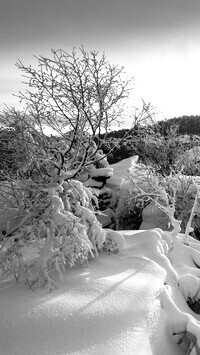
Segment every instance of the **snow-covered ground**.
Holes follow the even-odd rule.
[[[90,261],[87,267],[72,269],[66,272],[63,281],[58,283],[58,288],[51,293],[46,293],[45,289],[32,292],[24,287],[18,285],[12,280],[5,280],[0,282],[0,355],[62,355],[66,354],[75,355],[88,355],[92,354],[103,355],[173,355],[186,354],[185,347],[177,345],[171,333],[184,331],[186,329],[198,337],[198,346],[200,341],[200,324],[194,319],[199,317],[189,309],[177,282],[177,275],[167,255],[167,245],[158,231],[124,231],[125,249],[118,255],[112,255],[102,254]],[[198,270],[192,262],[188,255],[189,267]],[[181,269],[181,263],[182,257],[178,257],[177,268]],[[174,249],[172,258],[176,261]],[[197,354],[194,349],[191,354]],[[195,253],[199,251],[195,248]]]

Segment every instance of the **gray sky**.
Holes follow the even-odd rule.
[[[124,66],[127,74],[136,78],[136,94],[155,105],[165,116],[170,117],[185,114],[200,114],[199,86],[200,76],[200,0],[194,0],[45,0],[6,0],[0,2],[0,45],[1,51],[0,80],[0,108],[2,103],[18,105],[18,101],[11,95],[26,88],[20,84],[22,80],[21,74],[14,64],[19,57],[25,64],[32,64],[34,54],[50,55],[50,48],[56,49],[61,48],[68,51],[83,44],[86,49],[94,49],[105,52],[110,61]]]

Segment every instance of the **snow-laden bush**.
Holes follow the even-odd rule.
[[[56,272],[60,278],[67,267],[72,267],[76,265],[82,265],[87,262],[88,258],[93,257],[98,254],[100,250],[118,252],[123,246],[123,238],[112,237],[109,233],[102,229],[101,225],[96,218],[94,208],[98,203],[97,198],[92,192],[90,188],[85,187],[81,182],[72,179],[59,184],[55,184],[50,187],[41,189],[37,199],[35,198],[29,213],[26,213],[16,231],[3,238],[0,243],[0,269],[2,273],[14,275],[16,280],[27,285],[32,289],[47,286],[50,291],[56,284]],[[108,240],[105,244],[106,234],[108,234]],[[110,251],[110,243],[114,248]]]
[[[92,140],[87,145],[87,157],[84,152],[73,140],[73,148],[68,149],[67,138],[42,136],[43,141],[40,141],[40,134],[33,131],[32,135],[38,139],[28,141],[32,158],[25,164],[23,169],[19,169],[15,172],[3,169],[4,179],[0,185],[0,272],[14,275],[17,281],[26,284],[32,289],[47,286],[50,290],[55,285],[56,271],[60,278],[65,268],[86,263],[89,257],[94,257],[102,247],[105,240],[106,233],[96,218],[95,211],[98,207],[97,194],[73,177],[84,171],[95,171],[97,164],[108,165],[106,157],[97,149],[97,145]],[[17,151],[17,134],[14,143]],[[105,244],[103,249],[111,251]],[[24,135],[28,126],[24,126]],[[107,166],[100,169],[109,169]],[[72,156],[76,153],[76,159]],[[84,159],[88,160],[88,166]]]
[[[119,202],[117,208],[117,215],[119,223],[123,223],[121,221],[126,220],[130,215],[134,217],[134,213],[140,213],[151,201],[169,217],[169,222],[168,229],[172,228],[174,219],[180,221],[181,233],[186,232],[188,221],[191,227],[189,232],[198,237],[200,220],[199,216],[200,210],[200,200],[198,191],[199,189],[199,183],[198,178],[182,175],[184,174],[171,174],[165,178],[157,173],[152,167],[139,164],[131,169],[124,177],[119,196]]]
[[[32,288],[38,285],[47,284],[51,289],[53,280],[49,277],[49,272],[52,268],[56,269],[61,277],[64,266],[68,263],[71,267],[78,261],[82,263],[87,259],[89,253],[93,256],[93,249],[97,249],[104,240],[104,233],[99,227],[99,235],[94,235],[92,228],[94,223],[96,222],[95,218],[89,218],[92,213],[88,208],[91,203],[91,193],[83,187],[81,183],[76,182],[72,180],[70,183],[65,183],[44,191],[45,205],[41,206],[37,216],[33,213],[27,218],[27,222],[13,235],[4,239],[1,246],[1,269],[6,272],[12,272],[18,281],[23,281]],[[77,211],[82,208],[81,213]],[[91,240],[89,239],[90,234]]]
[[[124,176],[119,193],[118,206],[117,204],[116,213],[118,226],[125,226],[128,219],[135,218],[135,215],[140,215],[145,206],[149,203],[151,196],[155,197],[159,195],[159,191],[163,193],[162,185],[163,177],[156,173],[150,166],[146,166],[142,164],[135,164]]]

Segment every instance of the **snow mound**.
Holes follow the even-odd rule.
[[[32,292],[25,288],[19,286],[12,280],[1,280],[0,285],[0,355],[7,355],[62,355],[66,354],[75,355],[161,355],[177,355],[186,354],[189,348],[194,346],[192,354],[200,347],[200,326],[197,317],[187,305],[185,299],[187,292],[184,287],[184,281],[187,285],[186,276],[182,278],[181,286],[179,289],[179,272],[182,259],[178,259],[178,266],[176,271],[170,261],[170,257],[175,259],[175,251],[171,249],[170,234],[166,237],[160,229],[148,231],[124,231],[111,237],[121,243],[121,253],[116,255],[101,254],[90,262],[85,268],[76,268],[68,270],[64,276],[63,282],[50,294],[43,290]],[[176,239],[177,247],[181,241]],[[105,234],[109,236],[109,231]],[[196,290],[195,282],[193,286]],[[183,295],[181,290],[185,290]]]

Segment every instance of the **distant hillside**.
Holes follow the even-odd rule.
[[[176,124],[179,125],[178,133],[181,135],[186,135],[184,134],[193,135],[199,135],[200,137],[200,116],[195,116],[191,115],[193,116],[183,116],[176,118],[177,117],[164,121],[162,121],[158,122],[157,126],[160,127],[160,133],[164,134],[165,135],[168,129],[172,124]]]
[[[153,130],[154,130],[164,135],[166,135],[168,130],[169,130],[170,126],[177,124],[179,127],[177,133],[180,135],[186,135],[184,134],[193,135],[199,135],[200,137],[200,116],[196,115],[196,116],[192,115],[190,116],[185,116],[177,117],[162,121],[157,122],[153,128]],[[120,139],[125,135],[132,135],[130,136],[136,135],[137,137],[138,130],[137,128],[133,129],[129,130],[130,129],[125,129],[115,130],[108,133],[107,133],[106,137],[109,138],[115,138]],[[146,127],[145,127],[140,127],[140,132],[141,130],[146,131],[150,129]],[[101,139],[105,137],[103,133],[100,137]]]

